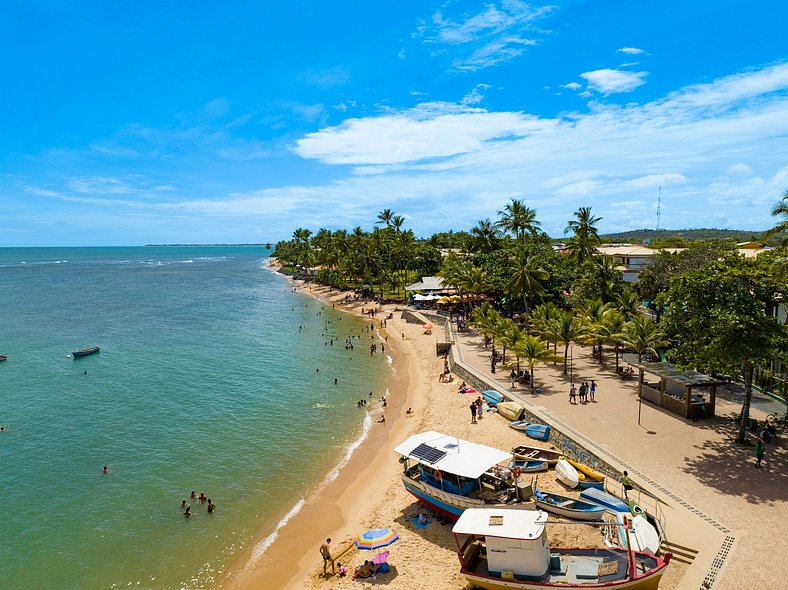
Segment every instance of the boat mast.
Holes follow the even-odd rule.
[[[632,520],[625,516],[624,519],[624,527],[626,538],[628,559],[629,565],[629,579],[634,580],[636,576],[635,566],[635,562],[631,546],[630,537],[630,532],[629,530]]]

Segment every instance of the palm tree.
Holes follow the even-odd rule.
[[[575,234],[568,241],[566,247],[575,258],[580,265],[595,254],[595,247],[602,242],[598,234],[598,229],[594,226],[603,218],[592,216],[590,207],[580,207],[575,213],[576,220],[570,220],[565,230],[565,234],[571,231]]]
[[[617,309],[619,311],[623,314],[626,320],[630,320],[638,314],[641,306],[641,302],[639,296],[633,291],[629,290],[621,292],[617,295],[614,302]]]
[[[550,279],[549,273],[542,268],[538,259],[522,248],[512,256],[510,260],[514,271],[505,287],[506,292],[516,297],[521,296],[523,300],[525,312],[529,313],[528,299],[540,294],[544,291],[544,287],[541,282]]]
[[[638,353],[638,362],[642,362],[642,355],[648,352],[656,356],[658,354],[657,349],[668,345],[667,337],[661,327],[653,322],[650,318],[639,314],[624,326],[622,342],[633,350]]]
[[[471,229],[470,233],[472,238],[471,243],[471,249],[476,252],[487,253],[494,251],[498,246],[501,235],[497,227],[489,219],[479,220],[476,226]]]
[[[398,233],[400,232],[403,225],[404,225],[405,219],[403,216],[398,215],[394,215],[391,220],[391,227]]]
[[[535,389],[534,368],[537,363],[546,363],[555,359],[556,355],[549,348],[544,341],[534,335],[526,334],[517,342],[513,351],[519,360],[520,358],[525,359],[528,365],[531,376],[531,382],[532,390]]]
[[[524,201],[512,198],[509,204],[506,205],[503,210],[498,212],[500,219],[497,223],[498,227],[513,234],[518,241],[523,242],[526,234],[529,233],[534,236],[537,234],[540,223],[536,218],[536,212],[525,205]]]
[[[588,328],[584,320],[575,316],[570,312],[563,312],[551,323],[550,330],[550,337],[558,343],[564,345],[564,364],[563,373],[567,374],[568,354],[568,350],[571,343],[579,341],[586,337],[588,333]]]
[[[551,333],[551,326],[553,322],[563,311],[552,301],[540,305],[534,308],[530,316],[530,321],[537,333],[550,342],[555,342]]]
[[[786,191],[781,199],[774,207],[770,213],[774,216],[781,216],[782,218],[776,225],[766,233],[765,237],[782,236],[779,246],[783,248],[788,248],[788,191]]]
[[[382,211],[378,214],[376,224],[384,223],[387,227],[391,227],[395,215],[392,210],[387,208]]]
[[[624,337],[623,331],[626,321],[624,314],[618,310],[611,310],[605,314],[601,323],[596,327],[595,334],[601,341],[614,346],[616,369],[616,373],[618,373],[620,348]],[[601,345],[600,347],[600,362],[601,360]]]
[[[589,330],[588,335],[593,343],[599,347],[599,355],[601,361],[602,337],[598,335],[599,329],[603,322],[605,317],[613,308],[612,304],[608,303],[603,303],[602,299],[596,298],[585,302],[580,311],[583,315]]]

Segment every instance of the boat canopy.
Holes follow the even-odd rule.
[[[468,478],[476,479],[497,464],[511,459],[512,454],[484,445],[470,442],[433,431],[429,431],[413,435],[394,449],[396,453],[444,472]]]
[[[496,537],[521,540],[534,540],[541,536],[548,518],[548,514],[542,510],[508,509],[481,509],[471,508],[464,511],[451,531],[456,534]]]

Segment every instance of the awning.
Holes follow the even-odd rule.
[[[512,454],[488,446],[470,442],[433,431],[413,435],[394,449],[396,453],[444,472],[473,479],[477,478],[496,465],[512,458]],[[440,457],[432,461],[425,459],[423,453],[411,454],[423,444],[435,450],[435,455]]]

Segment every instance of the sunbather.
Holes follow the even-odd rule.
[[[364,564],[356,569],[354,573],[354,577],[359,578],[368,578],[374,575],[377,571],[377,567],[372,561],[365,560]]]

